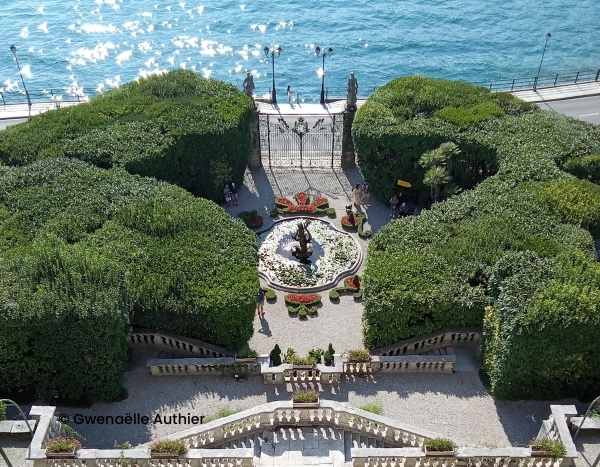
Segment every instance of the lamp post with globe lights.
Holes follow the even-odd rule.
[[[17,49],[14,44],[10,46],[10,50],[13,55],[19,74],[26,96],[28,104],[28,113],[30,119],[31,117],[31,109],[32,105],[29,93],[25,83],[19,59],[18,60]]]
[[[552,36],[550,32],[547,32],[545,36],[545,42],[540,62],[535,80],[533,89],[536,90],[543,63],[545,55],[548,45],[549,41]]]
[[[270,46],[272,47],[265,46],[263,50],[266,58],[271,58],[272,68],[272,80],[271,99],[271,103],[276,106],[277,100],[275,82],[275,58],[280,56],[282,51],[282,47],[277,45]]]
[[[333,54],[334,50],[332,47],[322,48],[318,44],[315,48],[315,55],[322,57],[322,77],[321,75],[322,80],[321,85],[320,102],[322,105],[325,104],[325,58]]]

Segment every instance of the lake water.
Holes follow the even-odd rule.
[[[260,95],[270,88],[270,63],[265,60],[262,50],[265,45],[280,44],[284,50],[276,62],[277,87],[282,99],[287,85],[291,85],[303,101],[318,98],[320,86],[320,59],[314,55],[314,46],[333,47],[335,52],[326,62],[326,79],[330,94],[340,94],[345,86],[345,77],[351,71],[356,71],[362,94],[398,75],[419,74],[476,81],[534,75],[537,71],[546,32],[552,33],[544,64],[544,73],[566,70],[588,69],[600,66],[600,2],[596,0],[448,0],[260,0],[2,0],[0,10],[0,85],[5,89],[17,89],[19,78],[8,46],[16,44],[29,88],[37,90],[82,88],[86,91],[102,91],[136,78],[172,68],[183,67],[240,85],[247,69],[253,73]]]

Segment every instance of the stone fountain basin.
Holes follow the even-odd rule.
[[[329,222],[320,218],[303,216],[285,218],[275,222],[268,228],[258,233],[259,243],[259,262],[258,275],[273,288],[284,292],[303,293],[311,293],[326,290],[336,286],[341,279],[356,274],[362,264],[363,256],[361,247],[356,238],[349,233],[339,229]],[[310,265],[303,266],[292,254],[292,247],[298,243],[291,235],[298,223],[307,219],[311,220],[310,232],[313,237],[311,244],[313,249]],[[323,265],[324,277],[317,280],[315,284],[301,285],[287,283],[276,270],[278,265],[292,269],[300,274],[309,268],[317,274],[321,274],[320,265]],[[344,266],[339,268],[331,266],[338,263],[334,261],[336,249],[345,251],[350,257]],[[269,267],[269,262],[275,262],[276,268]],[[304,277],[311,277],[311,273],[306,273]],[[313,226],[318,226],[316,234]],[[320,231],[325,235],[318,235]],[[311,282],[312,278],[306,281]]]

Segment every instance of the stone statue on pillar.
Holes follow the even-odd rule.
[[[245,80],[244,78],[243,84],[244,92],[247,96],[252,97],[253,97],[255,89],[255,83],[254,85],[253,75],[249,72],[248,71]]]
[[[356,110],[357,106],[358,82],[353,72],[352,72],[348,78],[347,89],[347,96],[346,109],[351,111]]]

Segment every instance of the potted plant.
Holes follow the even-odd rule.
[[[312,390],[298,390],[293,395],[293,404],[294,408],[315,408],[319,407],[319,395],[316,391]]]
[[[348,356],[348,362],[353,363],[363,363],[370,362],[371,358],[368,350],[364,349],[353,350],[349,351]]]
[[[531,452],[531,457],[539,457],[560,458],[566,456],[566,449],[561,441],[557,440],[554,440],[547,438],[534,439],[530,444]]]
[[[46,457],[52,459],[75,458],[76,451],[82,446],[78,439],[71,437],[57,437],[49,440],[46,445]]]
[[[334,359],[335,359],[334,355],[335,351],[331,343],[329,343],[328,349],[324,352],[323,357],[324,364],[327,366],[334,366]]]
[[[263,220],[262,215],[261,217],[255,209],[251,211],[244,211],[239,214],[239,216],[243,221],[248,228],[257,229],[263,226]]]
[[[452,457],[456,455],[456,446],[454,442],[448,439],[442,438],[433,438],[435,439],[430,439],[425,442],[425,452],[426,456],[431,457]]]
[[[182,440],[164,440],[155,442],[151,446],[151,458],[177,458],[182,456],[186,454],[187,448]]]

